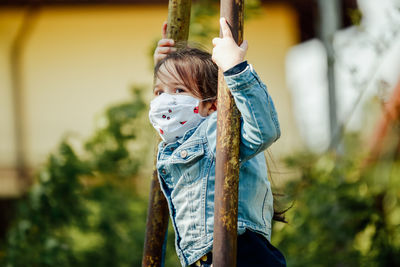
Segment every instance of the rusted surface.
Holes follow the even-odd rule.
[[[176,41],[187,41],[189,33],[190,15],[191,5],[191,0],[170,0],[168,7],[168,18],[167,37],[175,40]]]
[[[142,260],[142,266],[154,267],[158,266],[162,266],[162,249],[165,236],[168,224],[168,209],[166,200],[160,188],[160,185],[158,179],[158,174],[155,167],[153,171],[153,176],[151,184],[151,189],[148,210],[146,226],[146,231],[144,252]]]
[[[239,153],[240,133],[240,113],[237,108],[226,84],[221,69],[219,73],[218,98],[218,112],[217,135],[216,163],[214,223],[213,262],[214,267],[236,267],[237,235],[238,195],[239,171],[239,161],[238,157]],[[235,40],[239,45],[243,40],[243,0],[221,0],[221,17],[225,17],[231,29]]]
[[[158,173],[155,166],[156,158],[155,159],[153,174],[150,193],[146,227],[146,232],[143,257],[142,262],[142,267],[155,267],[162,266],[163,257],[162,252],[163,245],[168,224],[168,208],[166,200],[160,188],[160,185],[158,179]],[[168,8],[169,9],[168,18],[167,37],[175,40],[176,41],[184,41],[188,39],[190,16],[191,0],[170,0]]]

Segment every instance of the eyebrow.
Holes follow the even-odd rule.
[[[186,83],[180,82],[171,82],[169,85],[173,85],[173,86],[180,85],[185,87],[186,88],[188,87],[184,84]],[[154,88],[158,87],[160,84],[168,85],[167,83],[165,83],[161,81],[161,82],[154,85]]]
[[[184,85],[186,88],[186,85],[182,82],[172,82],[169,84],[174,85]]]
[[[182,89],[186,89],[189,90],[189,88],[183,83],[174,83],[176,82],[170,84],[174,86],[179,85],[180,85],[185,88]],[[153,92],[157,89],[163,89],[161,88],[160,88],[160,84],[155,84],[153,88]],[[164,84],[166,83],[161,83]]]

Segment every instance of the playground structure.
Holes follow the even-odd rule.
[[[227,266],[236,267],[237,233],[238,195],[239,169],[240,113],[237,108],[226,84],[221,70],[219,70],[218,79],[218,109],[216,169],[215,188],[215,196],[213,250],[213,265],[218,267]],[[142,266],[163,266],[163,249],[168,222],[168,210],[166,201],[161,191],[156,168],[154,167],[150,193],[149,206],[146,227],[146,234],[143,257]],[[169,0],[167,37],[176,41],[185,41],[188,37],[190,16],[191,0]],[[222,0],[220,7],[221,17],[225,17],[231,29],[235,41],[240,45],[243,40],[244,1]]]

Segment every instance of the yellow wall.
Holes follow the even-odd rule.
[[[277,111],[282,131],[282,135],[278,142],[271,147],[272,154],[277,158],[287,154],[301,147],[299,134],[295,124],[293,113],[291,96],[285,81],[285,63],[286,53],[290,47],[298,43],[298,35],[296,21],[296,17],[294,11],[283,5],[274,5],[272,6],[265,6],[261,16],[246,22],[244,28],[244,38],[248,40],[249,46],[247,57],[248,61],[253,64],[255,69],[263,81],[267,86],[269,91],[273,98]]]
[[[95,115],[102,112],[107,105],[126,99],[129,95],[130,85],[137,84],[151,85],[152,79],[151,62],[149,58],[150,48],[153,41],[159,38],[161,25],[167,15],[167,5],[163,6],[104,6],[46,7],[41,10],[23,54],[23,93],[25,136],[27,143],[26,156],[30,165],[35,166],[45,160],[45,156],[52,150],[65,132],[75,132],[84,139],[93,132]],[[245,37],[249,42],[248,58],[269,88],[277,107],[283,134],[281,139],[272,149],[273,153],[279,156],[288,153],[298,146],[298,135],[294,123],[289,93],[285,85],[284,66],[286,50],[297,42],[295,15],[288,7],[276,5],[264,7],[262,15],[245,23]],[[21,23],[25,10],[21,9],[1,9],[0,15],[0,169],[13,167],[15,157],[10,72],[9,51],[11,43]]]

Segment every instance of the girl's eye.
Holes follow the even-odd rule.
[[[185,92],[185,90],[180,88],[176,88],[175,91],[175,93],[181,93]]]
[[[163,92],[162,90],[156,90],[154,93],[154,95],[158,96],[164,93]]]

